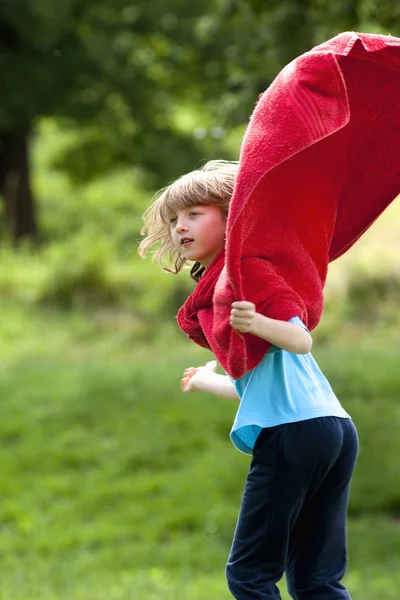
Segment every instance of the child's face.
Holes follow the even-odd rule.
[[[193,207],[188,207],[170,216],[171,235],[176,246],[186,259],[192,261],[198,261],[207,268],[212,261],[223,248],[225,243],[225,238],[226,220],[220,208],[212,205],[200,205]]]

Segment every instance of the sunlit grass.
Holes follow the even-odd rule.
[[[52,353],[14,355],[12,362],[5,361],[0,372],[0,440],[2,463],[0,521],[0,571],[3,599],[94,600],[135,598],[173,600],[228,599],[224,571],[249,460],[234,449],[227,437],[237,404],[204,395],[184,395],[179,390],[178,381],[184,365],[205,361],[208,353],[175,338],[173,354],[170,350],[171,338],[129,351],[124,343],[117,359],[102,349],[100,341],[106,334],[105,328],[91,339],[92,352],[67,352],[68,344],[51,345]],[[400,532],[396,519],[378,512],[399,504],[398,484],[400,473],[398,431],[400,420],[396,391],[400,384],[395,351],[380,352],[374,359],[374,369],[361,368],[369,353],[358,354],[359,362],[352,363],[350,348],[340,356],[326,348],[317,358],[358,425],[362,449],[353,485],[351,512],[360,516],[350,521],[349,534],[350,561],[347,582],[355,600],[373,600],[381,588],[381,600],[395,600],[400,568]],[[68,328],[68,321],[54,319],[50,328],[59,334]],[[79,346],[77,332],[72,325],[65,337]],[[26,321],[26,336],[38,337]]]
[[[229,600],[224,571],[250,459],[236,451],[228,437],[237,404],[201,394],[181,394],[178,381],[184,368],[210,360],[210,353],[190,343],[175,327],[176,308],[191,288],[186,274],[176,278],[158,272],[149,262],[136,260],[134,239],[146,199],[138,187],[131,195],[131,174],[120,173],[75,191],[67,180],[49,168],[52,153],[69,140],[49,123],[42,125],[43,143],[36,146],[35,181],[45,232],[52,240],[38,251],[2,249],[0,259],[1,314],[0,325],[0,495],[0,600]],[[395,201],[357,245],[331,266],[327,290],[327,310],[315,333],[314,354],[360,432],[360,454],[352,488],[349,529],[349,570],[345,580],[354,600],[398,600],[400,584],[400,439],[398,434],[400,423],[400,325],[396,298],[391,298],[375,311],[362,297],[351,309],[346,290],[355,274],[374,284],[373,276],[398,271],[400,204]],[[289,600],[282,581],[282,598]]]

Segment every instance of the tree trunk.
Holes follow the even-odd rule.
[[[29,126],[24,125],[5,132],[0,133],[0,192],[3,198],[4,206],[4,227],[7,234],[16,242],[24,238],[36,240],[38,232],[37,228],[35,207],[31,187],[29,167]]]

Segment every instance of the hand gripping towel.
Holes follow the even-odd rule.
[[[400,192],[400,39],[390,36],[345,32],[303,54],[283,69],[257,103],[242,141],[237,178],[228,216],[225,251],[219,255],[205,272],[201,281],[178,314],[178,323],[191,339],[212,350],[226,372],[236,380],[256,366],[270,347],[269,343],[251,334],[239,334],[228,325],[231,303],[237,300],[247,300],[255,303],[257,311],[269,317],[285,320],[298,315],[311,331],[319,323],[323,309],[323,292],[329,262],[344,254],[368,228]]]

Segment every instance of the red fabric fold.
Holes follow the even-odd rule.
[[[400,192],[400,104],[398,99],[400,87],[400,38],[345,32],[304,54],[285,67],[257,103],[242,143],[237,180],[228,215],[226,249],[206,272],[194,292],[179,312],[178,323],[191,339],[203,335],[202,344],[211,349],[225,370],[236,379],[258,364],[270,345],[254,336],[236,334],[228,324],[232,301],[245,299],[255,303],[258,311],[269,317],[285,320],[297,315],[312,329],[319,323],[323,309],[323,291],[329,262],[345,253]],[[191,309],[191,319],[186,318]]]

